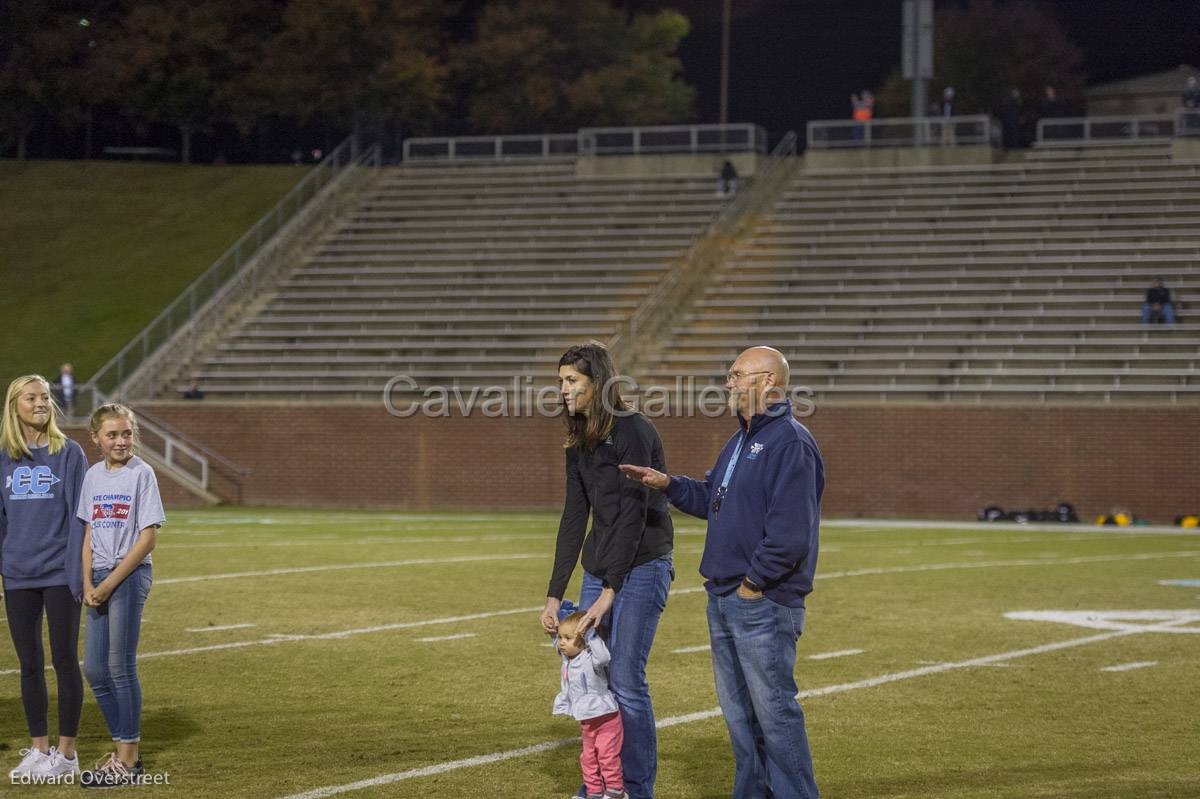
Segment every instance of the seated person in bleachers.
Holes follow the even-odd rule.
[[[1152,287],[1147,290],[1145,300],[1142,306],[1141,320],[1142,324],[1149,324],[1153,321],[1161,321],[1167,326],[1173,325],[1175,320],[1174,309],[1169,289],[1165,287],[1161,278],[1155,278],[1152,283]]]

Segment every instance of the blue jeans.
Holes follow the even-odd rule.
[[[767,598],[747,601],[734,592],[724,596],[709,595],[707,612],[712,650],[712,660],[718,696],[730,735],[735,760],[734,799],[818,799],[803,711],[796,699],[797,688],[795,680],[796,643],[803,630],[806,609],[785,607]]]
[[[608,645],[610,650],[609,683],[618,703],[624,727],[624,737],[621,758],[625,790],[631,799],[653,799],[657,767],[657,742],[655,720],[645,669],[659,620],[665,606],[674,572],[670,555],[638,566],[630,571],[615,598],[612,609],[602,622],[610,630]],[[601,579],[584,571],[579,607],[585,609],[595,602],[603,587]]]
[[[150,564],[142,564],[132,571],[113,592],[106,603],[99,608],[88,607],[85,638],[84,672],[114,741],[124,743],[139,742],[142,698],[136,663],[136,655],[143,609],[152,584],[152,570]],[[112,569],[93,569],[92,584],[97,585],[111,574]]]
[[[1172,303],[1166,303],[1161,305],[1161,319],[1165,325],[1170,326],[1174,324],[1174,312]],[[1141,315],[1141,324],[1151,324],[1154,309],[1150,303],[1143,303]]]

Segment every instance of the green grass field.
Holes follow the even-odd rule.
[[[228,509],[173,513],[161,536],[140,651],[144,694],[143,752],[149,771],[170,774],[170,787],[148,788],[161,796],[282,797],[382,778],[342,794],[349,797],[567,797],[578,783],[577,724],[550,714],[559,668],[536,619],[548,578],[556,519],[552,514],[440,515]],[[983,530],[830,523],[822,530],[823,551],[797,667],[820,786],[828,799],[923,797],[1197,797],[1200,793],[1197,735],[1200,730],[1200,586],[1162,585],[1161,580],[1200,578],[1200,535],[1076,528],[1053,531],[998,526]],[[709,711],[717,707],[707,651],[707,635],[698,566],[704,536],[699,521],[678,519],[677,577],[648,668],[660,729],[660,797],[714,799],[729,795],[733,764],[722,719]],[[26,743],[14,654],[4,635],[0,657],[0,757],[9,769]],[[1045,611],[1190,611],[1193,615],[1084,627],[1060,621],[1010,619],[1006,612]],[[107,731],[89,692],[79,747],[87,763],[108,751]],[[19,788],[2,785],[0,795],[77,796],[79,787]]]
[[[289,166],[188,166],[146,163],[10,161],[0,159],[0,286],[0,315],[11,329],[21,329],[20,346],[0,349],[0,382],[36,370],[53,377],[63,361],[73,361],[78,379],[86,380],[125,344],[280,199],[307,171]]]

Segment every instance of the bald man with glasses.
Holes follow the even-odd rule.
[[[813,436],[794,417],[788,395],[789,367],[782,353],[770,347],[753,347],[738,355],[726,378],[730,406],[740,423],[704,480],[668,475],[644,466],[620,465],[625,475],[661,492],[679,509],[709,522],[700,570],[708,593],[708,616],[715,681],[735,757],[734,799],[814,799],[818,797],[803,712],[796,698],[795,667],[797,642],[805,623],[805,599],[812,589],[818,551],[820,502],[824,487],[823,460]]]

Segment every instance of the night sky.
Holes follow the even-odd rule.
[[[808,119],[844,118],[849,112],[847,97],[851,92],[880,86],[900,60],[901,0],[734,0],[734,7],[750,8],[733,23],[731,46],[730,120],[761,123],[776,137],[791,128],[800,132]],[[1052,13],[1070,40],[1085,53],[1084,71],[1089,85],[1177,67],[1186,62],[1200,67],[1200,3],[1195,0],[1042,0],[1036,4]],[[672,0],[634,2],[630,6],[679,8],[692,18],[693,29],[681,50],[686,79],[700,90],[697,107],[700,122],[716,122],[719,115],[720,0]]]
[[[900,61],[901,0],[733,0],[732,62],[729,121],[763,124],[774,142],[789,129],[803,134],[807,120],[847,118],[849,93],[878,88]],[[1200,0],[1032,0],[1056,17],[1068,38],[1085,53],[1085,78],[1091,84],[1175,68],[1184,63],[1200,66]],[[679,50],[686,80],[698,89],[697,121],[709,123],[718,121],[720,42],[722,0],[610,0],[630,12],[676,8],[692,20],[692,29]],[[220,152],[234,161],[286,160],[296,147],[331,146],[341,135],[324,128],[298,129],[288,125],[274,125],[265,143],[242,139],[231,125],[224,124],[211,135],[196,136],[195,155],[199,163],[211,160]],[[100,147],[111,144],[177,146],[177,132],[163,125],[143,125],[137,130],[119,115],[108,113],[97,118],[96,141]],[[29,142],[32,157],[81,157],[83,138],[79,131],[63,131],[47,119]],[[491,0],[455,0],[459,11],[450,28],[458,38],[470,37],[477,12]],[[434,135],[473,134],[462,119],[450,121]],[[384,134],[385,147],[396,150],[390,134]],[[934,0],[938,7],[967,0]]]

